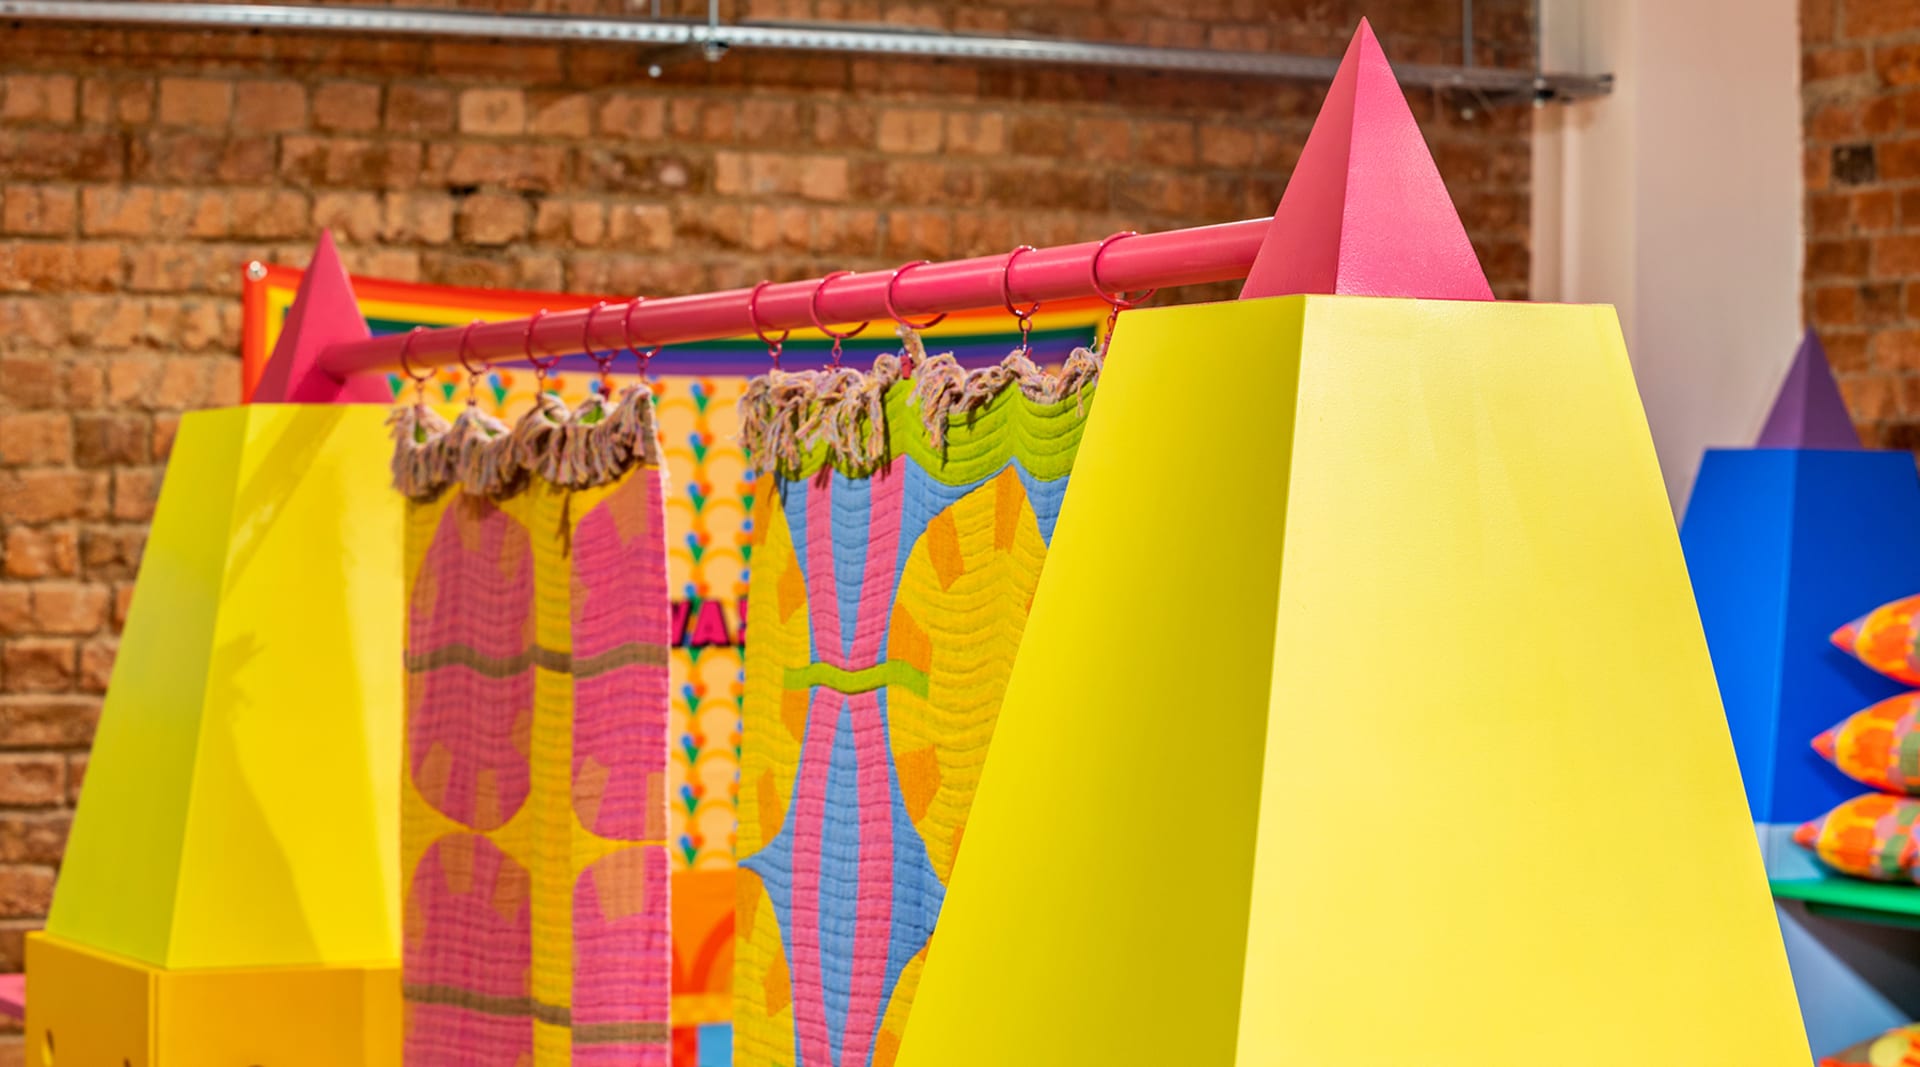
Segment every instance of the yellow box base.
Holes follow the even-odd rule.
[[[84,947],[38,932],[27,938],[28,1005],[26,1063],[31,1067],[353,1067],[399,1067],[401,1049],[401,1003],[398,965],[165,970]]]

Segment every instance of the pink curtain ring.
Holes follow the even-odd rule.
[[[1024,311],[1017,310],[1013,305],[1010,272],[1018,256],[1035,250],[1032,245],[1022,245],[1009,252],[1002,270],[1001,293],[1006,310],[1017,319],[1021,340],[1020,354],[1026,355],[1031,353],[1032,318],[1042,305],[1036,300]]]
[[[588,310],[582,329],[581,350],[595,363],[599,370],[599,383],[601,394],[611,400],[611,381],[612,365],[615,358],[613,352],[603,356],[595,351],[592,345],[592,327],[596,315],[608,306],[607,301],[602,300],[597,302]]]
[[[1034,246],[1022,244],[1009,252],[1003,265],[1000,283],[1004,306],[1007,312],[1023,322],[1027,322],[1040,306],[1040,301],[1033,302],[1024,312],[1016,309],[1013,303],[1010,273],[1019,255],[1034,251]]]
[[[835,332],[822,322],[818,307],[818,300],[823,290],[835,279],[853,274],[852,270],[833,271],[826,275],[816,284],[809,297],[809,317],[814,327],[832,340],[831,355],[831,365],[837,369],[841,363],[843,341],[859,335],[866,329],[870,322],[863,322],[853,330],[842,333]]]
[[[912,330],[919,331],[930,329],[943,321],[948,316],[943,311],[924,323],[915,323],[901,315],[896,309],[894,297],[895,286],[900,278],[910,270],[928,264],[927,260],[918,260],[903,265],[895,269],[890,277],[885,291],[884,306],[889,316],[897,323]]]
[[[779,369],[781,356],[785,341],[790,335],[791,329],[783,330],[777,338],[769,337],[757,309],[758,300],[762,291],[772,283],[766,279],[754,286],[750,294],[748,312],[757,336],[768,346],[769,355],[774,369]]]
[[[415,385],[416,405],[424,405],[424,393],[426,385],[431,377],[431,369],[424,375],[415,373],[410,360],[411,349],[419,336],[428,330],[423,326],[415,326],[408,333],[403,341],[399,355],[399,359],[402,371]]]
[[[639,366],[639,373],[644,376],[647,372],[650,361],[658,352],[662,346],[655,345],[642,354],[631,340],[631,316],[647,298],[643,297],[636,297],[628,304],[622,319],[622,340],[627,351],[635,356]]]
[[[548,314],[548,309],[542,308],[529,318],[523,341],[523,353],[526,359],[535,369],[536,377],[541,387],[540,392],[544,393],[544,382],[550,372],[560,361],[560,357],[549,354],[544,360],[533,355],[533,338],[539,322]]]
[[[470,335],[475,328],[482,324],[484,320],[476,318],[463,329],[460,335],[457,356],[458,361],[467,373],[467,402],[469,407],[477,406],[476,392],[478,379],[485,373],[485,367],[476,370],[468,360],[467,355]]]
[[[1130,309],[1151,297],[1156,291],[1153,287],[1140,291],[1136,295],[1107,291],[1099,278],[1099,265],[1101,257],[1110,245],[1119,240],[1137,235],[1136,231],[1121,231],[1102,239],[1089,261],[1089,280],[1093,291],[1116,311]]]

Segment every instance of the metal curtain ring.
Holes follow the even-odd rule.
[[[1122,231],[1111,235],[1101,241],[1089,261],[1089,281],[1094,292],[1117,311],[1129,309],[1148,299],[1157,291],[1153,288],[1148,288],[1131,296],[1125,293],[1116,293],[1106,290],[1099,278],[1099,265],[1101,257],[1110,245],[1119,240],[1137,235],[1136,231]]]
[[[475,328],[482,324],[484,320],[476,318],[463,329],[460,335],[457,356],[458,361],[467,373],[467,402],[470,407],[477,405],[476,392],[478,379],[485,373],[485,367],[475,369],[467,359],[467,353],[470,335]]]
[[[748,311],[750,320],[758,337],[768,346],[769,355],[774,367],[778,369],[785,340],[790,336],[791,329],[783,330],[778,338],[769,337],[758,313],[757,305],[761,292],[773,283],[767,280],[763,280],[754,286],[750,294]]]
[[[639,372],[644,375],[653,356],[657,354],[662,346],[657,345],[642,353],[637,349],[631,338],[631,316],[647,298],[637,296],[628,305],[622,319],[622,338],[624,346],[628,352],[634,355],[639,365]]]
[[[834,367],[838,367],[841,361],[842,343],[847,339],[857,336],[866,329],[870,322],[864,322],[850,331],[839,333],[829,328],[822,322],[818,307],[818,300],[823,290],[835,279],[853,274],[851,270],[833,271],[826,275],[816,284],[809,297],[809,318],[815,328],[832,340],[831,362]]]
[[[924,323],[916,323],[902,316],[896,309],[894,297],[895,286],[899,279],[910,270],[928,264],[927,260],[918,260],[903,265],[895,269],[889,279],[885,292],[884,305],[889,316],[898,324],[912,330],[919,331],[930,329],[940,323],[947,317],[947,313],[940,313]]]

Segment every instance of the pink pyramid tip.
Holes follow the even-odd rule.
[[[366,339],[371,334],[360,310],[351,283],[329,231],[322,230],[312,260],[302,278],[272,354],[250,399],[255,402],[348,402],[383,403],[391,399],[390,391],[379,380],[362,377],[344,383],[322,372],[317,365],[318,355],[333,344]]]
[[[1840,450],[1861,450],[1861,440],[1834,378],[1823,345],[1811,327],[1806,332],[1756,443],[1757,448],[1790,448]]]
[[[1472,300],[1493,300],[1492,291],[1399,85],[1367,20],[1362,19],[1335,77],[1241,294],[1243,299],[1296,294],[1334,294]]]

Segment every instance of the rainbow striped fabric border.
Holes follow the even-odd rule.
[[[590,306],[598,300],[620,301],[627,298],[515,290],[449,287],[356,276],[351,279],[362,311],[374,335],[403,332],[417,326],[438,327],[527,317],[543,309],[558,311]],[[296,268],[268,264],[258,277],[246,277],[243,289],[243,392],[250,397],[275,344],[304,272]],[[951,352],[966,366],[996,363],[1019,343],[1017,325],[1003,309],[956,313],[923,334],[930,352]],[[665,347],[652,359],[650,370],[657,375],[750,376],[768,368],[766,346],[756,338],[744,337]],[[1037,363],[1056,363],[1075,347],[1092,344],[1108,310],[1104,302],[1091,298],[1044,305],[1035,316],[1032,340]],[[783,367],[790,370],[825,365],[831,341],[816,330],[795,330],[784,348]],[[874,356],[900,349],[892,330],[877,322],[862,335],[844,343],[844,360],[852,365],[870,363]],[[583,355],[562,360],[560,373],[593,373],[595,365]]]

